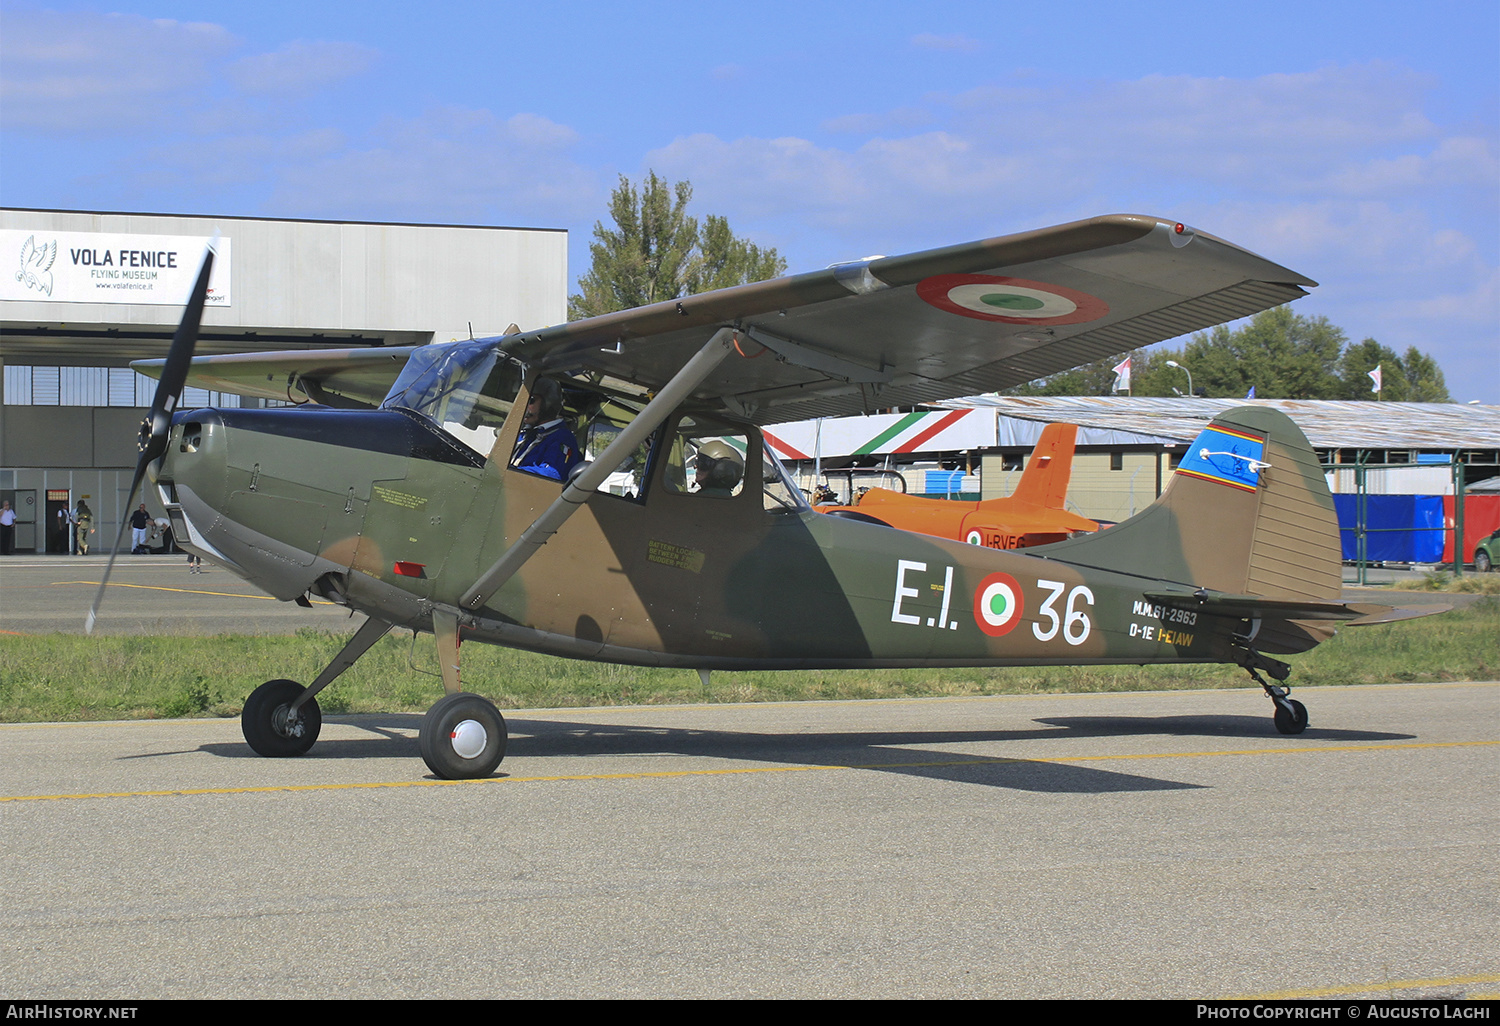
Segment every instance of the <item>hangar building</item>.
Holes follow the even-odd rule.
[[[935,404],[945,408],[773,426],[766,435],[783,459],[793,464],[805,489],[825,482],[847,503],[856,487],[876,485],[929,495],[975,500],[1007,496],[1015,489],[1024,462],[1047,423],[1057,421],[1080,425],[1066,508],[1099,521],[1121,521],[1137,513],[1160,494],[1192,439],[1218,414],[1237,405],[1262,405],[1282,410],[1301,427],[1324,464],[1336,503],[1354,494],[1432,496],[1451,533],[1456,486],[1471,494],[1462,516],[1465,560],[1471,560],[1474,544],[1500,525],[1500,407],[1450,403],[1119,397],[1027,397],[988,395]],[[1451,537],[1445,544],[1443,562],[1452,557]]]
[[[527,330],[567,319],[567,233],[562,229],[351,222],[0,208],[0,356],[4,385],[0,413],[0,494],[17,512],[16,552],[66,552],[68,539],[57,514],[85,499],[95,516],[97,551],[112,544],[135,465],[137,432],[156,384],[128,369],[131,360],[165,356],[207,243],[218,234],[216,263],[198,345],[198,354],[410,345],[503,333],[512,322]],[[188,388],[182,404],[233,406],[261,402]],[[159,516],[154,496],[147,495],[148,510]]]

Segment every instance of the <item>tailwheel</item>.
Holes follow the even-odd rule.
[[[1273,719],[1276,728],[1280,733],[1290,735],[1303,733],[1308,724],[1308,714],[1304,705],[1299,701],[1292,699],[1285,699],[1281,701],[1277,701]]]
[[[1240,660],[1240,664],[1263,689],[1275,706],[1273,721],[1277,732],[1286,735],[1302,734],[1308,724],[1308,712],[1302,703],[1289,697],[1290,688],[1284,685],[1291,669],[1288,664],[1267,657],[1247,647],[1245,657]],[[1261,676],[1257,669],[1264,669],[1280,683],[1272,684]]]
[[[308,698],[294,714],[291,706],[304,692],[304,687],[293,680],[271,680],[256,688],[246,700],[241,717],[243,735],[252,749],[262,756],[273,757],[298,756],[308,751],[318,738],[321,727],[321,711],[315,698]]]
[[[507,728],[499,710],[487,699],[471,693],[460,692],[444,696],[427,712],[420,731],[419,746],[424,762],[437,777],[448,779],[469,779],[489,776],[504,758],[507,742]]]

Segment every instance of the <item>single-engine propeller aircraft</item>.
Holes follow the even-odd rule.
[[[816,505],[818,512],[1001,549],[1016,549],[1048,544],[1100,529],[1098,522],[1064,509],[1078,430],[1077,424],[1055,423],[1046,425],[1012,495],[981,501],[952,500],[909,495],[877,486],[866,490],[852,506]]]
[[[1111,530],[1020,552],[1000,551],[813,513],[764,444],[760,426],[991,391],[1252,313],[1303,296],[1311,280],[1202,232],[1148,216],[1116,215],[904,256],[866,260],[501,337],[409,348],[191,358],[207,286],[209,253],[167,358],[135,366],[160,377],[127,507],[146,474],[160,491],[181,545],[286,601],[319,596],[366,615],[363,624],[310,685],[272,679],[248,696],[241,719],[246,741],[262,756],[301,755],[315,743],[322,723],[316,696],[394,626],[434,635],[445,691],[421,725],[420,752],[439,778],[488,776],[504,757],[507,726],[493,702],[461,688],[460,641],[481,641],[588,659],[711,671],[741,669],[1197,662],[1238,663],[1266,688],[1281,732],[1301,732],[1308,716],[1283,685],[1290,667],[1272,656],[1303,651],[1332,636],[1331,624],[1398,618],[1403,612],[1341,603],[1337,523],[1319,463],[1301,432],[1281,413],[1253,406],[1224,413],[1202,431],[1156,504]],[[542,430],[530,407],[549,407],[585,458],[561,479],[513,460],[522,433]],[[173,410],[187,381],[209,388],[312,401],[298,408]]]

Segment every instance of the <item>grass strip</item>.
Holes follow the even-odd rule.
[[[471,643],[463,648],[465,686],[507,708],[552,708],[715,701],[740,702],[1249,687],[1249,678],[1238,666],[1198,665],[715,672],[706,693],[693,671],[590,663]],[[310,682],[342,646],[343,637],[306,628],[291,636],[86,637],[73,635],[0,636],[0,723],[237,715],[247,694],[270,676]],[[1486,598],[1462,609],[1414,621],[1349,629],[1310,652],[1290,658],[1294,687],[1430,681],[1488,680],[1500,675],[1500,599]],[[327,713],[425,711],[442,693],[431,639],[404,635],[385,638],[318,698]]]

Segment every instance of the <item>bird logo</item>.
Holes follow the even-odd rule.
[[[50,269],[55,261],[57,249],[56,240],[37,246],[34,234],[28,238],[21,248],[20,257],[20,268],[16,274],[16,280],[23,283],[29,288],[35,288],[50,297],[53,290],[53,277]]]

